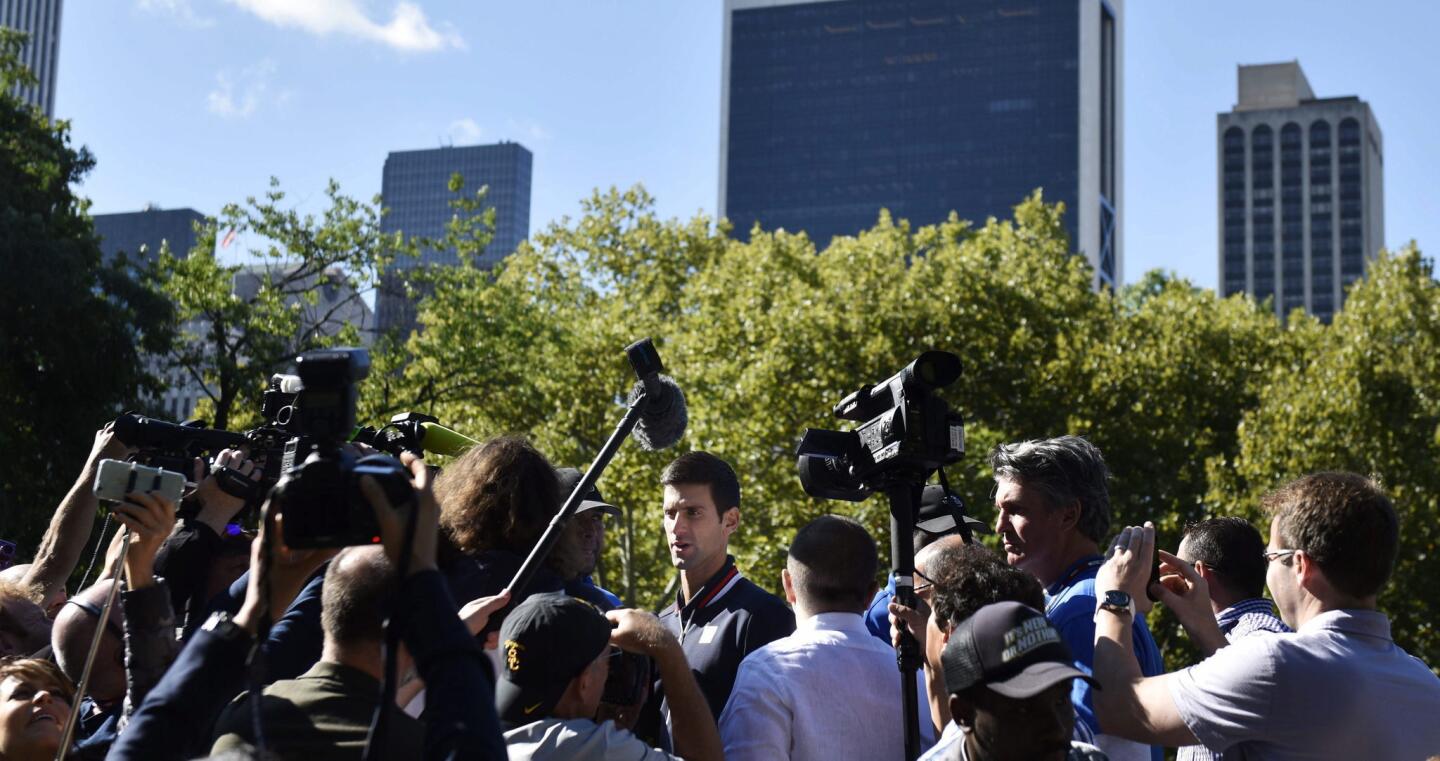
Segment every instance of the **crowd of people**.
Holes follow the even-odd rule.
[[[743,528],[742,483],[724,459],[702,450],[682,453],[659,475],[655,506],[610,504],[596,488],[585,494],[531,583],[513,592],[506,587],[582,477],[574,468],[557,468],[523,437],[497,437],[473,447],[438,472],[406,453],[412,496],[401,501],[367,476],[358,484],[380,530],[375,544],[333,550],[287,546],[284,517],[265,510],[254,533],[235,523],[263,469],[242,450],[223,451],[177,504],[156,493],[132,493],[109,510],[120,525],[94,580],[67,594],[98,518],[92,484],[100,461],[133,454],[107,425],[31,559],[0,573],[0,761],[67,757],[91,759],[689,759],[905,759],[907,693],[913,689],[924,760],[1159,759],[1172,747],[1181,759],[1440,759],[1440,677],[1396,644],[1376,601],[1395,565],[1400,530],[1394,506],[1375,482],[1351,473],[1315,473],[1279,486],[1265,500],[1268,537],[1240,517],[1216,517],[1189,525],[1174,552],[1158,548],[1151,524],[1112,529],[1107,469],[1099,449],[1075,436],[1000,445],[991,453],[999,553],[970,537],[992,529],[962,515],[942,486],[925,487],[913,536],[915,576],[886,575],[875,537],[851,518],[826,514],[801,527],[790,540],[778,598],[742,574],[728,545]],[[623,510],[661,522],[678,583],[659,612],[627,608],[593,579],[608,523]],[[1202,660],[1169,674],[1143,615],[1158,603],[1174,612]],[[912,686],[897,667],[896,648],[913,635],[923,662]]]

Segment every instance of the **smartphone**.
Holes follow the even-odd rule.
[[[127,494],[138,492],[151,492],[178,504],[185,484],[185,476],[177,472],[114,459],[101,460],[93,487],[94,495],[103,500],[124,501]]]

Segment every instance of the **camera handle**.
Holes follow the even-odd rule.
[[[923,489],[923,480],[917,483],[903,482],[889,484],[884,490],[890,501],[891,524],[891,552],[892,572],[895,579],[895,602],[913,608],[917,607],[917,599],[914,593],[914,551],[913,542],[914,520],[920,506]],[[917,675],[921,659],[918,642],[907,626],[902,623],[897,651],[897,665],[900,672],[906,760],[913,761],[920,756],[919,714],[917,692]]]
[[[566,522],[576,511],[583,495],[587,494],[614,457],[622,443],[630,435],[640,418],[648,395],[641,389],[630,403],[625,414],[563,505],[553,518],[541,537],[507,586],[511,599],[505,610],[492,616],[492,620],[498,620],[515,605],[515,600],[520,599],[541,563],[546,559],[560,535]]]

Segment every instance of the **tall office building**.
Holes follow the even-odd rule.
[[[1383,146],[1381,132],[1368,104],[1354,96],[1316,98],[1298,62],[1238,66],[1239,101],[1231,111],[1217,114],[1219,192],[1219,281],[1224,295],[1245,292],[1260,300],[1273,297],[1276,312],[1283,315],[1300,306],[1327,322],[1342,305],[1345,288],[1364,275],[1368,261],[1383,245]]]
[[[148,205],[143,211],[94,215],[93,220],[96,233],[101,239],[101,247],[105,262],[111,262],[119,252],[125,252],[132,262],[137,261],[143,246],[146,259],[153,262],[158,255],[163,242],[168,242],[172,253],[180,257],[187,256],[196,241],[194,225],[204,221],[204,215],[190,208],[164,210]]]
[[[47,118],[53,118],[53,110],[62,4],[62,0],[0,0],[0,26],[18,30],[30,36],[22,51],[21,61],[36,77],[37,83],[31,86],[17,87],[13,90],[21,99],[40,108]]]
[[[834,235],[848,235],[873,226],[882,207],[917,226],[944,221],[951,211],[982,224],[987,216],[1009,217],[1013,206],[1039,186],[1048,202],[1065,201],[1072,246],[1092,263],[1096,285],[1121,283],[1123,261],[1119,220],[1122,206],[1122,1],[1115,0],[725,0],[719,209],[743,233],[758,221],[763,227],[805,231],[823,248]]]
[[[381,223],[383,232],[401,231],[408,237],[443,237],[446,225],[456,213],[449,203],[457,197],[448,190],[448,182],[454,173],[462,174],[467,194],[488,185],[486,203],[495,209],[495,234],[478,263],[488,267],[511,253],[528,237],[532,159],[532,153],[518,143],[506,142],[498,144],[393,152],[388,155],[383,170],[382,197],[388,212]],[[384,331],[398,326],[407,329],[414,324],[416,305],[406,298],[399,272],[386,272],[377,296],[376,315],[377,329]],[[426,249],[416,261],[398,262],[398,268],[420,265],[453,265],[459,263],[455,252]]]

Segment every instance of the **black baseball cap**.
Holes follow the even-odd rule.
[[[1021,699],[1032,697],[1063,681],[1081,677],[1098,689],[1098,682],[1074,666],[1071,652],[1044,614],[1018,602],[1005,601],[986,605],[956,627],[942,653],[942,662],[948,691],[955,694],[979,683],[1005,697]]]
[[[608,648],[612,624],[594,605],[560,592],[532,594],[508,615],[500,629],[501,668],[495,687],[496,708],[501,721],[511,727],[522,726],[548,716],[560,699],[571,681]]]
[[[948,495],[945,488],[938,484],[924,486],[920,509],[915,522],[915,529],[933,535],[941,535],[953,531],[957,525],[954,516],[958,511],[962,514],[965,522],[972,532],[986,534],[992,533],[991,528],[984,522],[963,514],[963,504],[958,504],[958,497]]]
[[[593,486],[589,492],[584,494],[576,510],[576,514],[589,510],[598,509],[606,513],[617,517],[621,516],[621,510],[615,506],[605,502],[597,488]],[[556,474],[559,485],[561,504],[570,496],[583,478],[583,474],[579,470],[574,468],[565,467],[556,469]]]

